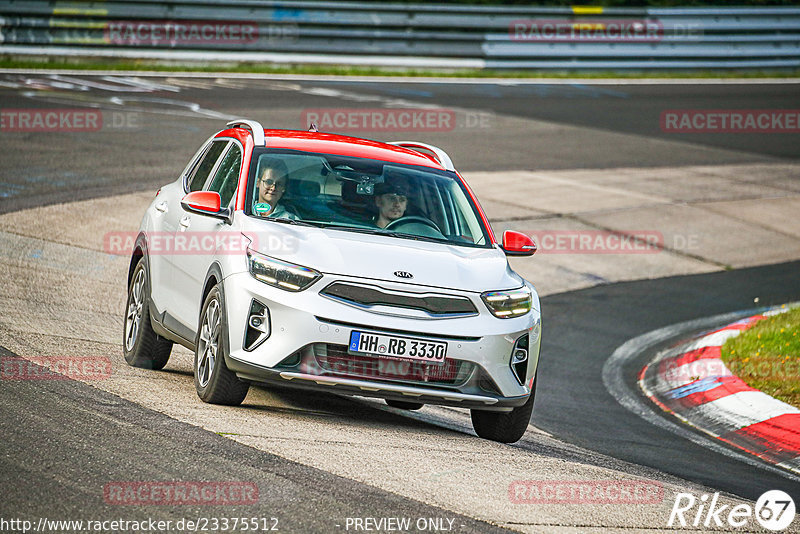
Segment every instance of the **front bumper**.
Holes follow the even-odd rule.
[[[358,281],[354,278],[326,275],[309,289],[298,293],[290,293],[259,282],[245,272],[228,276],[224,281],[230,350],[227,366],[242,379],[257,383],[278,384],[338,393],[491,410],[507,410],[523,404],[529,396],[538,361],[540,342],[540,315],[537,309],[521,317],[510,319],[497,319],[485,307],[477,294],[447,290],[450,294],[468,296],[480,312],[470,317],[436,319],[380,314],[357,308],[324,297],[318,292],[333,281]],[[347,347],[353,330],[391,335],[407,336],[447,343],[447,366],[398,359],[375,358],[347,354]],[[244,349],[250,309],[253,299],[267,307],[269,319],[269,336],[253,350]],[[518,338],[529,335],[527,370],[524,377],[517,377],[510,366],[512,351]],[[416,290],[412,285],[380,281],[384,287],[407,291]],[[432,288],[416,288],[422,292]]]

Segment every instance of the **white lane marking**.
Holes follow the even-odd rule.
[[[780,466],[793,471],[800,472],[800,456],[799,456],[792,459],[784,461],[776,465]]]
[[[658,78],[639,78],[635,79],[615,78],[600,79],[595,78],[487,78],[420,77],[384,76],[311,75],[299,74],[261,73],[195,72],[132,71],[61,69],[0,68],[0,73],[17,74],[57,74],[91,76],[119,75],[126,76],[246,79],[300,81],[340,81],[363,82],[432,83],[450,85],[460,84],[483,85],[570,85],[578,84],[590,85],[616,85],[620,86],[631,85],[769,85],[800,84],[800,78],[678,78],[674,79]]]
[[[740,391],[691,408],[684,413],[684,417],[690,420],[701,419],[708,421],[715,426],[718,433],[722,434],[726,431],[733,431],[783,415],[790,414],[800,414],[799,410],[760,391]]]
[[[54,74],[49,77],[56,82],[65,82],[77,86],[112,92],[152,92],[152,89],[127,83],[125,77],[120,77],[119,80],[113,80],[113,83],[103,83],[97,81],[80,79],[60,74]],[[99,78],[105,82],[109,82],[109,76],[103,76]]]
[[[622,406],[653,425],[671,432],[698,445],[730,458],[800,483],[800,476],[769,464],[764,463],[745,453],[733,450],[716,441],[707,439],[665,418],[662,414],[655,411],[627,386],[623,377],[623,368],[626,363],[657,344],[678,336],[683,332],[712,327],[716,325],[735,321],[756,313],[752,310],[744,312],[734,312],[680,323],[655,330],[629,340],[615,350],[605,363],[602,372],[603,383],[608,391]]]
[[[216,85],[213,80],[189,79],[185,78],[169,77],[165,81],[173,86],[182,88],[201,89],[205,90],[214,88]]]
[[[138,76],[107,76],[102,78],[104,80],[109,82],[116,83],[143,89],[148,92],[164,91],[171,92],[180,92],[180,88],[172,85],[157,83]]]
[[[413,108],[440,109],[441,105],[396,98],[378,95],[361,93],[321,87],[314,87],[306,88],[298,85],[300,93],[316,96],[328,97],[343,100],[358,102],[375,102],[390,108]]]
[[[60,93],[32,91],[22,91],[21,96],[41,101],[59,104],[78,105],[98,109],[106,109],[112,111],[138,112],[187,117],[195,117],[199,116],[214,119],[231,120],[239,117],[235,115],[230,115],[201,107],[199,104],[193,102],[141,96],[131,96],[99,97],[94,100],[83,98],[78,99],[70,97],[72,93]],[[131,106],[129,102],[144,104],[157,104],[153,107]]]
[[[0,47],[0,53],[27,55],[43,55],[73,57],[81,57],[85,56],[142,59],[163,59],[173,61],[238,61],[291,64],[302,63],[312,63],[330,65],[370,66],[383,67],[402,67],[422,69],[429,68],[447,68],[484,69],[487,62],[483,59],[426,57],[327,54],[238,51],[234,52],[220,51],[193,51],[98,48],[91,49],[63,46],[47,46],[5,45]]]
[[[773,309],[763,313],[764,316],[767,317],[778,315],[789,312],[792,309],[793,305],[784,305],[787,307],[776,308],[778,309]]]
[[[249,87],[246,81],[242,81],[233,79],[219,78],[215,78],[213,83],[217,86],[235,89],[245,89]]]
[[[198,104],[193,102],[162,98],[135,96],[116,96],[109,99],[111,103],[124,106],[126,110],[179,115],[186,115],[186,112],[177,112],[156,107],[152,108],[136,108],[128,107],[128,102],[173,106],[179,110],[184,109],[188,110],[192,114],[216,119],[231,120],[238,117],[235,115],[231,115],[203,108]]]

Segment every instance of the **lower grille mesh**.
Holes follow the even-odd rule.
[[[314,354],[317,362],[324,374],[337,376],[370,380],[399,381],[406,383],[417,383],[431,385],[458,386],[467,381],[474,366],[471,362],[449,359],[443,364],[432,364],[402,359],[376,358],[360,355],[348,354],[346,345],[328,344],[314,344]]]

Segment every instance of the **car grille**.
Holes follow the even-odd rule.
[[[345,345],[319,343],[314,345],[314,354],[321,371],[325,374],[359,379],[399,381],[406,383],[416,383],[429,385],[458,386],[467,381],[474,367],[473,362],[449,359],[443,364],[433,364],[404,359],[379,358],[349,354]]]
[[[429,317],[439,318],[460,317],[477,315],[477,310],[470,299],[460,296],[429,293],[418,293],[392,290],[372,285],[341,282],[334,282],[322,290],[320,294],[338,301],[363,309],[377,313],[390,314],[392,308],[399,309],[395,313],[405,310],[415,310]]]

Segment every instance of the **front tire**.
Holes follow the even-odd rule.
[[[227,321],[222,290],[220,284],[216,284],[211,290],[205,299],[200,317],[200,321],[195,341],[194,378],[197,393],[201,400],[207,403],[236,406],[242,403],[249,389],[249,384],[238,379],[236,375],[227,368],[225,358],[229,354]]]
[[[146,264],[141,257],[134,270],[129,286],[123,330],[123,351],[126,362],[131,366],[155,370],[160,370],[168,363],[173,343],[155,333],[151,325],[149,308],[150,286]]]
[[[519,440],[524,434],[531,419],[535,399],[536,381],[535,379],[527,402],[521,406],[514,408],[509,412],[496,412],[472,409],[471,416],[473,427],[477,435],[482,438],[503,443],[513,443]]]

